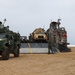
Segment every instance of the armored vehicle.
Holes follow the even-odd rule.
[[[47,39],[47,37],[44,29],[42,28],[38,28],[36,29],[30,34],[29,39],[31,42],[45,42]]]
[[[9,31],[9,26],[5,27],[4,24],[3,25],[1,21],[0,24],[0,54],[2,57],[2,59],[6,60],[10,59],[9,58],[10,53],[14,54],[15,57],[19,57],[20,41],[20,34],[12,31],[10,29]]]
[[[60,27],[60,23],[61,25],[60,20],[59,18],[57,22],[54,21],[50,23],[50,27],[46,32],[46,34],[49,42],[51,39],[52,45],[50,46],[56,47],[54,48],[59,49],[60,52],[70,52],[72,50],[70,49],[66,46],[70,43],[67,43],[67,32],[65,28],[64,27]]]

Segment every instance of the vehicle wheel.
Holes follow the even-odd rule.
[[[13,55],[14,53],[14,57],[19,57],[19,47],[16,47],[14,50]]]
[[[8,60],[9,58],[9,48],[7,47],[5,47],[2,53],[2,59],[4,60]]]
[[[71,52],[71,50],[72,49],[68,48],[68,52]]]

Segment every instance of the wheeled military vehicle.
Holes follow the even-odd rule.
[[[47,41],[47,37],[44,29],[42,28],[38,28],[36,29],[31,33],[29,37],[29,41],[34,42],[46,42]]]
[[[72,50],[70,49],[66,46],[70,43],[67,43],[67,32],[65,28],[64,27],[60,27],[60,23],[61,25],[60,20],[59,18],[57,22],[54,21],[50,23],[50,27],[47,31],[46,33],[47,35],[48,41],[50,41],[52,42],[48,44],[53,44],[50,46],[56,47],[54,48],[59,49],[60,52],[70,52]]]
[[[19,57],[20,41],[20,34],[12,31],[10,29],[9,31],[9,26],[5,27],[4,24],[3,25],[1,21],[0,24],[0,54],[2,57],[2,59],[6,60],[10,59],[9,58],[10,53],[14,54],[15,57]]]

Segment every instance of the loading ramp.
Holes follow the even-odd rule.
[[[20,53],[48,53],[48,43],[21,43]],[[55,49],[54,50],[55,53],[59,51]]]

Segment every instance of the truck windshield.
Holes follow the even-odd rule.
[[[45,34],[45,32],[34,32],[37,34]]]
[[[0,34],[0,39],[3,38],[5,38],[5,34]]]

